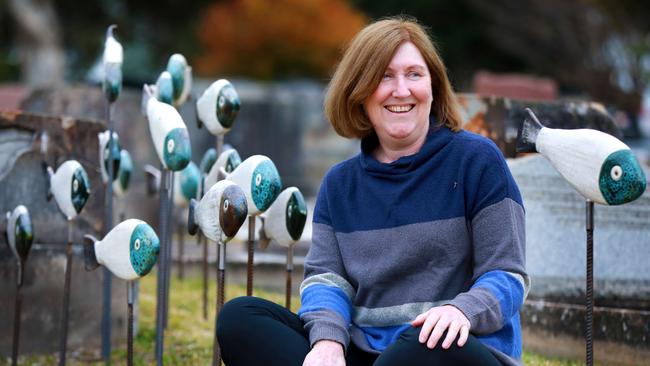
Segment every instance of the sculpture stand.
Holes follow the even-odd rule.
[[[63,300],[63,306],[61,328],[61,334],[59,351],[59,366],[65,365],[67,342],[68,321],[69,313],[70,285],[71,280],[72,252],[72,221],[68,219],[68,242],[66,248],[66,259],[65,276]]]
[[[167,221],[166,234],[165,238],[166,242],[164,255],[165,255],[164,287],[163,320],[163,326],[166,330],[168,323],[170,283],[172,263],[172,235],[171,220]],[[173,198],[174,186],[174,173],[170,173],[170,183],[168,193],[167,218],[173,218],[174,204]]]
[[[289,245],[287,249],[287,253],[286,276],[286,288],[285,295],[286,293],[285,302],[285,308],[290,310],[291,306],[292,279],[293,265],[293,245]]]
[[[134,325],[133,312],[135,285],[135,281],[127,281],[127,299],[128,311],[127,334],[127,366],[133,366],[133,331]]]
[[[198,243],[203,246],[203,297],[202,295],[203,301],[203,319],[207,320],[208,287],[208,240],[202,235],[199,229],[198,238]]]
[[[167,242],[166,238],[167,236],[168,220],[167,212],[168,214],[169,192],[171,176],[169,169],[163,168],[161,171],[161,186],[159,194],[160,204],[160,215],[159,217],[161,253],[158,263],[157,282],[156,322],[156,339],[155,352],[156,362],[158,366],[162,365],[164,334],[163,322],[164,320],[163,312],[164,308],[164,275],[167,264],[165,261],[165,253]]]
[[[178,272],[177,276],[179,280],[184,280],[184,263],[183,259],[184,255],[184,240],[185,238],[183,229],[183,225],[179,222],[177,227],[178,239],[179,246],[178,247]]]
[[[219,366],[221,363],[221,358],[219,346],[217,338],[217,323],[218,315],[224,303],[225,297],[225,268],[226,248],[225,244],[221,239],[218,244],[218,254],[219,252],[217,279],[218,284],[217,295],[217,303],[215,317],[215,322],[213,346],[213,366]]]
[[[103,293],[102,316],[101,324],[102,344],[102,358],[106,361],[106,365],[110,364],[111,342],[111,303],[112,273],[104,266],[103,273]],[[114,125],[111,116],[111,111],[112,103],[108,101],[106,110],[107,116],[107,121],[109,133],[108,175],[108,181],[106,184],[105,203],[104,234],[108,233],[112,229],[113,217],[113,180],[114,174],[113,157],[114,141],[113,137],[114,129]],[[99,162],[102,164],[105,162]]]
[[[586,348],[586,366],[593,366],[593,308],[594,304],[593,283],[593,248],[594,210],[594,202],[590,200],[586,200],[586,223],[587,245],[587,251],[586,258],[587,262],[586,267],[586,324],[585,328]]]
[[[247,288],[246,292],[247,296],[252,296],[253,290],[253,281],[254,271],[253,264],[254,260],[255,226],[255,216],[249,214],[248,243],[247,241],[248,249],[247,276]]]
[[[16,295],[14,313],[13,343],[12,348],[12,361],[11,365],[16,366],[18,357],[20,335],[21,311],[22,300],[21,295],[21,291],[23,279],[24,268],[25,262],[22,260],[19,261],[17,277]]]

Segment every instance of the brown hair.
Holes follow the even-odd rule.
[[[326,117],[339,135],[349,138],[363,138],[372,132],[373,127],[364,110],[363,103],[375,90],[398,47],[405,42],[412,42],[421,53],[428,67],[431,77],[433,102],[431,108],[431,112],[440,124],[444,124],[454,131],[461,130],[461,120],[453,90],[447,76],[445,67],[432,41],[427,35],[425,28],[414,19],[401,16],[380,20],[367,26],[359,32],[351,42],[335,71],[325,96],[324,109]]]

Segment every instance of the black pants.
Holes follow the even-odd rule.
[[[310,348],[309,339],[302,322],[297,315],[276,304],[263,299],[252,297],[239,297],[225,304],[218,317],[217,334],[224,363],[229,366],[256,366],[269,365],[288,366],[292,365],[301,366]],[[502,366],[492,354],[472,334],[462,348],[454,344],[447,350],[441,348],[442,339],[432,351],[418,341],[420,327],[409,329],[402,333],[398,340],[390,346],[380,355],[364,352],[351,343],[346,354],[346,366],[355,366],[448,365],[461,365]]]

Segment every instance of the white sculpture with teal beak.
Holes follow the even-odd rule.
[[[112,103],[117,99],[121,91],[122,83],[122,75],[123,49],[120,43],[114,38],[114,30],[118,27],[115,25],[110,25],[107,30],[104,46],[103,61],[104,72],[103,89],[105,95],[109,102]]]
[[[232,149],[227,149],[221,153],[216,161],[212,166],[209,171],[205,179],[205,185],[206,189],[210,189],[214,184],[223,179],[236,168],[241,164],[241,159],[237,151],[231,148]]]
[[[98,134],[99,144],[100,169],[103,183],[107,183],[109,179],[109,172],[108,172],[110,160],[110,156],[112,156],[113,172],[114,172],[113,179],[114,180],[118,177],[115,173],[119,171],[121,158],[118,133],[113,132],[113,151],[110,155],[110,137],[109,139],[110,133],[108,130]]]
[[[160,249],[159,239],[153,229],[146,222],[136,219],[128,219],[115,226],[101,241],[90,235],[85,236],[84,249],[86,270],[93,270],[101,264],[107,267],[114,275],[125,280],[134,280],[147,275],[156,263]]]
[[[117,172],[117,179],[113,183],[113,190],[117,196],[121,197],[125,196],[128,189],[130,183],[130,179],[133,171],[133,163],[130,155],[127,150],[123,149],[120,152],[120,161],[119,168]]]
[[[205,125],[209,132],[214,135],[222,135],[228,132],[234,123],[240,108],[240,99],[235,89],[229,81],[224,79],[221,79],[211,84],[203,93],[197,101],[197,112],[200,123],[198,126]]]
[[[163,166],[172,171],[178,171],[184,169],[189,163],[191,156],[191,151],[189,135],[186,126],[177,110],[170,105],[158,101],[154,96],[153,92],[149,86],[145,84],[144,89],[144,94],[146,110],[146,115],[149,122],[149,127],[154,147]]]
[[[245,160],[234,169],[231,173],[226,176],[227,179],[239,185],[244,191],[246,195],[249,215],[256,216],[267,210],[279,194],[282,186],[281,179],[276,167],[270,159],[263,155],[253,155]]]
[[[72,220],[80,213],[87,201],[90,194],[90,183],[86,172],[79,162],[75,160],[68,160],[59,166],[55,173],[51,167],[47,167],[49,179],[49,189],[48,198],[53,196],[59,208],[67,220]]]
[[[517,152],[538,152],[545,156],[564,178],[570,184],[582,195],[593,202],[605,205],[620,205],[633,201],[642,195],[646,188],[647,183],[645,175],[636,158],[628,146],[616,138],[603,132],[591,129],[551,129],[543,126],[531,110],[527,109],[527,114],[521,130],[517,148]]]

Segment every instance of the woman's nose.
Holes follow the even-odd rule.
[[[395,78],[395,82],[393,91],[392,96],[395,97],[401,97],[399,98],[407,97],[411,94],[410,90],[404,77],[402,76],[397,76],[399,77]]]

